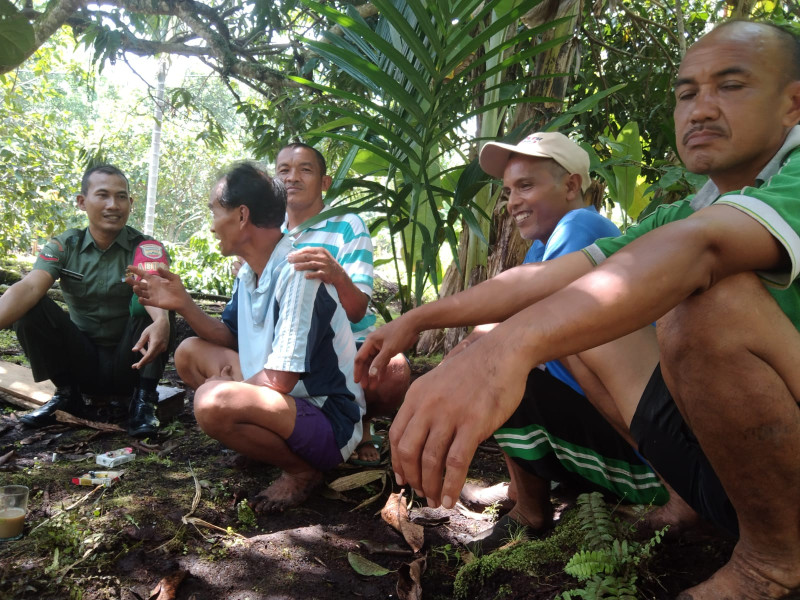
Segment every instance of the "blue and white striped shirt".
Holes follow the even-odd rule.
[[[245,380],[263,369],[296,373],[301,376],[289,395],[304,398],[321,410],[331,424],[336,442],[344,459],[348,458],[362,437],[361,418],[365,411],[363,390],[353,379],[355,346],[348,320],[334,287],[314,279],[307,279],[285,260],[292,248],[290,239],[285,236],[277,245],[258,281],[249,265],[243,266],[236,279],[233,296],[223,314],[223,320],[237,336],[240,365]]]
[[[373,289],[373,245],[369,231],[362,219],[356,214],[345,214],[331,217],[298,231],[294,231],[291,237],[293,249],[297,250],[307,247],[320,247],[326,249],[343,268],[358,289],[371,298]],[[351,323],[351,329],[356,340],[363,341],[367,334],[375,329],[376,315],[368,309],[364,317],[357,323]],[[288,220],[282,229],[287,233]],[[327,206],[322,212],[329,210]]]

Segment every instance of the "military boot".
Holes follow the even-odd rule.
[[[40,427],[55,423],[56,421],[54,414],[57,410],[65,411],[76,416],[83,416],[84,410],[84,404],[82,394],[77,386],[68,385],[57,388],[53,396],[46,404],[19,419],[23,424],[30,427]]]
[[[134,391],[129,407],[128,434],[134,437],[146,437],[154,435],[157,431],[160,423],[156,415],[156,409],[159,396],[157,391],[148,391],[138,388]]]

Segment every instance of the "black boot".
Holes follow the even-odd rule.
[[[134,437],[145,437],[153,435],[157,432],[160,423],[156,415],[156,408],[159,396],[157,391],[148,391],[138,388],[134,391],[129,408],[128,433]]]
[[[83,399],[80,390],[75,386],[65,386],[57,388],[52,398],[46,404],[19,419],[25,426],[34,427],[39,427],[55,423],[56,421],[54,414],[57,410],[68,412],[76,416],[83,416]]]

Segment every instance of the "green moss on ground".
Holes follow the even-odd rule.
[[[514,575],[542,580],[556,571],[561,572],[564,565],[577,550],[583,538],[575,510],[564,513],[552,534],[544,539],[513,543],[507,547],[477,558],[460,569],[454,583],[454,597],[459,598],[474,598],[479,591],[485,591],[492,586],[488,583],[491,579],[502,575],[504,579]],[[499,594],[505,584],[501,584],[497,587]]]

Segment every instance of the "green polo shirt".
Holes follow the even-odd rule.
[[[33,268],[44,270],[58,280],[72,320],[76,326],[98,345],[116,345],[121,338],[129,317],[132,288],[122,281],[128,265],[132,264],[136,247],[141,241],[153,239],[126,225],[107,250],[101,250],[96,244],[88,229],[71,229],[53,238],[44,246],[36,260]],[[84,275],[82,279],[68,274],[64,270]]]
[[[596,265],[637,238],[662,225],[689,217],[695,212],[712,204],[729,205],[745,213],[765,227],[784,249],[789,260],[789,267],[779,272],[757,272],[767,289],[796,328],[800,331],[800,214],[798,196],[800,185],[800,126],[795,126],[789,133],[781,148],[756,177],[755,185],[720,195],[716,186],[709,180],[697,194],[677,203],[660,207],[636,226],[630,228],[621,237],[603,239],[584,249],[584,254]]]

